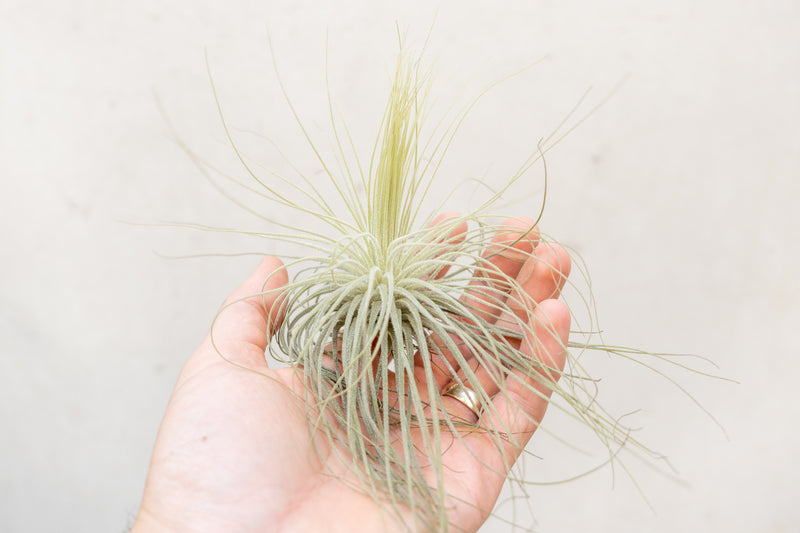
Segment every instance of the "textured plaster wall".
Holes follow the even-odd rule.
[[[544,63],[499,87],[477,106],[450,154],[435,193],[440,198],[465,176],[500,180],[563,118],[588,87],[594,87],[584,111],[610,94],[620,80],[627,80],[606,104],[547,156],[550,188],[542,228],[579,251],[588,266],[606,340],[656,350],[700,353],[713,359],[738,386],[686,375],[682,382],[726,429],[728,438],[703,412],[671,386],[638,369],[597,357],[589,363],[602,379],[603,398],[619,415],[640,408],[632,423],[678,469],[678,483],[635,462],[629,463],[652,509],[621,470],[605,470],[569,484],[531,488],[530,495],[540,531],[773,532],[798,531],[800,404],[795,393],[800,357],[797,338],[800,202],[800,4],[794,1],[441,2],[428,53],[438,63],[446,102],[474,72],[477,88],[546,55]],[[437,9],[427,2],[227,2],[5,1],[0,3],[0,433],[0,531],[123,531],[136,513],[155,432],[179,368],[203,336],[220,302],[255,266],[256,257],[171,259],[164,256],[226,252],[290,253],[286,245],[177,229],[135,226],[126,222],[181,221],[259,229],[261,223],[218,195],[172,140],[158,101],[186,144],[242,177],[226,146],[206,75],[205,49],[230,123],[270,135],[313,174],[318,170],[279,94],[266,43],[269,26],[284,81],[313,134],[328,147],[323,64],[327,32],[332,92],[365,152],[387,92],[386,68],[396,53],[395,22],[408,29],[409,43],[422,43]],[[585,458],[540,435],[533,440],[530,479],[553,480],[577,473],[603,459],[598,448]],[[526,198],[510,207],[514,214],[536,214],[541,196],[541,167],[532,170]],[[253,153],[267,164],[281,165],[270,151],[251,142]],[[458,208],[475,197],[456,194],[451,207]],[[504,524],[490,521],[483,531],[506,531]],[[276,212],[277,219],[296,222],[288,213]]]

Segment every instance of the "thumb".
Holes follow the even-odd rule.
[[[195,356],[210,362],[210,358],[219,359],[220,356],[234,363],[250,367],[262,368],[266,367],[264,353],[272,335],[280,324],[283,317],[283,289],[288,281],[288,275],[282,262],[276,257],[268,256],[263,259],[252,274],[225,301],[214,321],[208,335]]]

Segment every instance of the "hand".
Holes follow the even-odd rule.
[[[264,355],[272,330],[280,321],[277,290],[267,300],[248,296],[284,286],[288,279],[279,260],[268,256],[226,302],[232,304],[219,315],[214,327],[214,342],[230,362],[221,357],[208,336],[182,369],[158,433],[139,514],[133,528],[134,533],[153,531],[276,532],[403,531],[395,516],[362,492],[349,488],[356,478],[345,468],[328,475],[332,467],[312,444],[301,385],[292,369],[269,369]],[[519,350],[553,368],[563,369],[570,319],[567,307],[557,299],[570,268],[569,256],[558,245],[539,243],[534,233],[487,260],[508,275],[526,280],[522,288],[539,303],[534,312],[534,332],[539,340],[524,339]],[[442,458],[448,494],[452,497],[451,531],[476,531],[490,514],[505,479],[502,455],[485,432],[473,431],[454,441]],[[548,404],[545,398],[531,394],[519,377],[507,377],[506,393],[494,397],[494,411],[517,438],[505,452],[517,458],[543,417]],[[476,420],[476,415],[456,399],[445,396],[441,402],[453,416]],[[503,242],[513,242],[521,231],[498,234],[486,251],[497,250]],[[523,264],[515,259],[514,254],[529,254],[534,245],[539,260]],[[505,222],[510,229],[527,226],[517,218]],[[437,375],[438,390],[443,390],[451,379]],[[539,384],[539,390],[547,397],[550,391]],[[263,281],[275,271],[266,288]],[[475,283],[494,283],[488,280],[476,279]],[[538,385],[525,378],[528,387]]]

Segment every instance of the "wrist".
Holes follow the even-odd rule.
[[[156,519],[157,518],[145,509],[141,508],[138,513],[132,527],[128,533],[169,533],[173,531],[164,524]]]

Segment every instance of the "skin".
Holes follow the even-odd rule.
[[[410,510],[401,510],[400,517],[357,488],[355,478],[329,448],[313,448],[306,411],[301,384],[291,369],[269,369],[264,354],[271,335],[281,318],[278,291],[268,299],[247,296],[283,286],[288,280],[277,257],[264,258],[250,277],[225,302],[231,306],[219,315],[213,329],[213,341],[229,361],[221,358],[208,335],[182,369],[157,436],[142,501],[132,532],[299,532],[404,531],[412,523]],[[570,323],[568,308],[557,299],[571,267],[567,253],[557,245],[540,243],[537,229],[528,232],[530,220],[518,218],[505,221],[507,231],[499,233],[486,248],[486,261],[511,276],[519,276],[524,290],[538,301],[534,314],[534,336],[522,340],[519,350],[557,370],[563,368]],[[450,531],[477,531],[495,504],[506,476],[503,457],[486,433],[473,431],[453,441],[443,456],[446,489],[451,501]],[[506,456],[517,458],[534,433],[547,408],[547,401],[526,388],[537,384],[511,372],[506,378],[506,394],[495,395],[493,414],[501,419],[480,421],[510,428],[515,438],[506,444]],[[451,415],[477,422],[477,416],[459,401],[445,395],[441,401]],[[488,267],[483,275],[477,273],[473,284],[498,283]],[[479,371],[478,375],[490,395],[498,392],[498,385]],[[435,377],[440,392],[448,385],[452,377],[439,372]],[[520,261],[516,259],[534,249],[539,260]],[[502,247],[521,236],[525,237],[511,248]],[[263,281],[273,272],[277,272],[264,288]],[[546,398],[550,391],[537,385]]]

